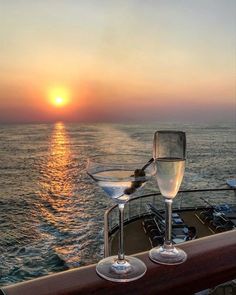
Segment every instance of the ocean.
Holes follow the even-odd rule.
[[[59,122],[54,124],[18,124],[0,125],[0,254],[1,258],[0,273],[0,286],[6,285],[61,271],[72,268],[97,262],[103,255],[103,213],[113,204],[86,174],[86,161],[89,156],[108,153],[139,153],[152,156],[152,142],[154,131],[161,129],[172,129],[185,131],[187,136],[187,160],[185,174],[181,189],[222,188],[226,186],[225,180],[236,176],[235,158],[236,154],[236,134],[235,125],[225,124],[206,125],[202,124],[166,124],[162,123],[138,124],[66,124]],[[156,184],[152,182],[145,186],[143,193],[158,191]]]

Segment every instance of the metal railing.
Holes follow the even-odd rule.
[[[196,208],[201,207],[206,207],[206,203],[204,203],[204,198],[210,205],[216,205],[220,203],[235,204],[236,202],[236,192],[235,188],[221,188],[217,189],[208,189],[186,190],[179,191],[173,203],[173,210],[178,209]],[[161,194],[157,192],[136,197],[129,200],[125,206],[125,214],[124,223],[126,224],[132,221],[150,214],[150,213],[146,206],[147,203],[151,203],[156,205],[160,210],[164,210],[164,203]],[[105,257],[109,256],[109,238],[111,234],[117,230],[119,226],[118,221],[118,205],[114,205],[104,213],[104,255]],[[222,192],[224,192],[223,198],[222,196]]]

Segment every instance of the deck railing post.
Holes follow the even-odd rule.
[[[141,212],[142,202],[142,198],[139,198],[139,216],[141,216]]]
[[[130,219],[130,205],[132,201],[131,199],[128,203],[128,222]]]
[[[107,210],[106,212],[105,210],[104,219],[104,257],[108,257],[109,255],[109,219],[108,221],[109,215],[109,210]]]

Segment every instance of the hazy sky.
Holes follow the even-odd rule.
[[[219,121],[235,122],[236,118],[236,0],[93,0],[0,0],[0,122],[65,120],[70,121],[141,121],[145,120]],[[59,96],[64,103],[55,105]]]

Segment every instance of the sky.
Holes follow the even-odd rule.
[[[51,122],[59,120],[77,122],[128,122],[169,121],[204,122],[236,122],[236,0],[93,0],[0,0],[0,122]]]

